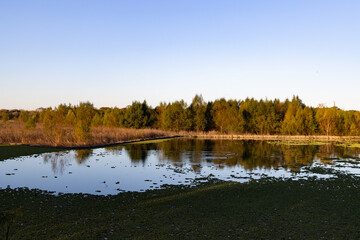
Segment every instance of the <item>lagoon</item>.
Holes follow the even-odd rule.
[[[338,172],[356,175],[360,174],[359,157],[360,150],[356,148],[350,148],[328,144],[311,145],[301,144],[286,144],[268,141],[214,140],[186,139],[176,139],[153,142],[136,143],[116,146],[115,147],[49,152],[43,152],[27,156],[14,157],[0,161],[0,188],[17,188],[22,187],[50,191],[56,193],[79,193],[103,195],[114,194],[126,191],[143,191],[161,188],[171,185],[196,185],[209,179],[215,178],[227,181],[246,182],[267,177],[299,179],[336,177]],[[13,147],[15,152],[17,147]]]

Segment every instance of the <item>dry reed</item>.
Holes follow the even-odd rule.
[[[154,129],[134,129],[120,128],[98,127],[93,127],[91,130],[91,138],[84,142],[78,142],[74,137],[74,131],[73,127],[65,126],[58,126],[51,130],[45,128],[42,124],[38,123],[35,129],[24,130],[24,123],[17,121],[8,121],[6,122],[0,122],[0,144],[23,144],[58,147],[75,147],[98,146],[102,146],[125,142],[145,140],[168,137],[179,136],[184,136],[191,137],[195,136],[199,138],[210,139],[227,139],[250,140],[279,140],[302,141],[360,141],[360,136],[319,136],[312,135],[308,136],[298,135],[291,136],[287,135],[244,135],[222,134],[213,131],[211,132],[178,132],[178,133]]]
[[[154,129],[128,129],[120,128],[98,127],[93,127],[91,130],[91,137],[89,140],[82,142],[78,142],[74,137],[74,131],[73,127],[65,126],[58,126],[52,130],[46,129],[43,125],[38,123],[35,129],[24,130],[24,123],[16,121],[0,122],[0,144],[24,144],[59,147],[73,147],[96,146],[106,145],[132,141],[144,140],[175,136],[177,133]]]

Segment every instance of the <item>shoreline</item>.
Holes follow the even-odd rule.
[[[315,141],[327,143],[334,142],[344,142],[349,143],[360,142],[360,136],[330,136],[314,135],[310,136],[302,135],[251,135],[219,134],[203,134],[190,133],[186,134],[181,134],[172,136],[158,137],[144,138],[120,141],[102,144],[91,144],[67,146],[63,145],[53,145],[24,143],[14,143],[0,144],[0,146],[19,146],[40,147],[44,148],[65,149],[85,149],[96,148],[109,147],[123,144],[138,143],[149,141],[163,140],[179,138],[183,138],[211,140],[242,140],[271,141],[283,141],[306,142],[313,142]]]
[[[360,136],[335,136],[313,135],[249,135],[243,134],[245,135],[229,134],[196,134],[192,136],[200,139],[219,139],[242,140],[266,140],[289,141],[306,141],[313,142],[311,141],[332,142],[347,142],[360,141]]]
[[[111,143],[103,144],[77,145],[71,146],[67,146],[57,145],[57,146],[38,144],[24,144],[18,143],[0,144],[0,148],[2,146],[20,146],[39,147],[44,148],[65,149],[86,149],[97,148],[108,147],[125,144],[135,143],[148,141],[159,140],[163,140],[177,138],[184,137],[182,136],[178,135],[176,136],[172,136],[153,138],[147,138],[128,140]]]

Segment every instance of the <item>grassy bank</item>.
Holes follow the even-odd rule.
[[[126,142],[140,141],[177,136],[194,137],[204,139],[223,139],[246,140],[256,140],[277,141],[278,143],[293,144],[315,144],[317,145],[330,142],[335,142],[345,146],[356,147],[360,147],[360,136],[346,136],[300,135],[251,135],[247,134],[241,135],[225,134],[221,134],[217,132],[185,132],[187,131],[175,132],[166,131],[155,129],[139,129],[121,128],[99,127],[92,127],[90,139],[80,142],[74,138],[74,128],[67,126],[59,126],[51,130],[47,129],[39,122],[34,129],[24,130],[24,123],[17,121],[9,121],[5,123],[0,121],[0,144],[27,144],[37,146],[66,147],[89,147],[104,146]]]
[[[0,124],[0,144],[23,144],[57,147],[81,147],[102,146],[132,141],[145,140],[168,137],[171,137],[177,135],[177,133],[154,129],[131,129],[121,128],[95,127],[91,128],[91,136],[88,140],[81,142],[77,141],[74,137],[74,130],[72,127],[64,126],[59,126],[56,128],[51,130],[47,129],[41,124],[37,124],[35,128],[26,130],[24,128],[24,123],[16,121],[8,121],[8,122]]]
[[[192,188],[180,186],[174,186],[161,190],[154,190],[141,193],[124,193],[114,196],[100,196],[76,194],[72,195],[68,194],[57,196],[34,190],[0,190],[0,211],[11,209],[23,206],[23,215],[12,228],[11,235],[14,239],[106,239],[181,239],[290,239],[355,239],[360,237],[358,216],[360,212],[358,205],[360,198],[360,182],[359,178],[340,174],[338,178],[325,180],[279,180],[271,179],[245,184],[218,181],[214,180]]]

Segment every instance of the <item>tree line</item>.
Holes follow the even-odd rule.
[[[25,122],[25,129],[35,128],[36,123],[43,123],[46,129],[56,130],[59,126],[74,126],[75,137],[79,139],[86,139],[91,127],[103,126],[108,127],[139,128],[153,128],[174,131],[198,131],[202,132],[215,131],[226,134],[272,134],[295,135],[360,135],[360,111],[344,111],[335,106],[329,107],[322,105],[315,107],[306,106],[297,95],[290,100],[286,99],[286,101],[248,98],[244,100],[227,100],[223,98],[213,101],[205,102],[201,95],[196,95],[189,105],[183,100],[167,103],[163,102],[154,108],[148,105],[145,101],[141,102],[135,101],[129,106],[125,108],[104,108],[96,109],[90,102],[84,102],[74,106],[70,104],[61,104],[55,108],[48,108],[35,111],[13,110],[0,110],[2,121],[15,120]]]

